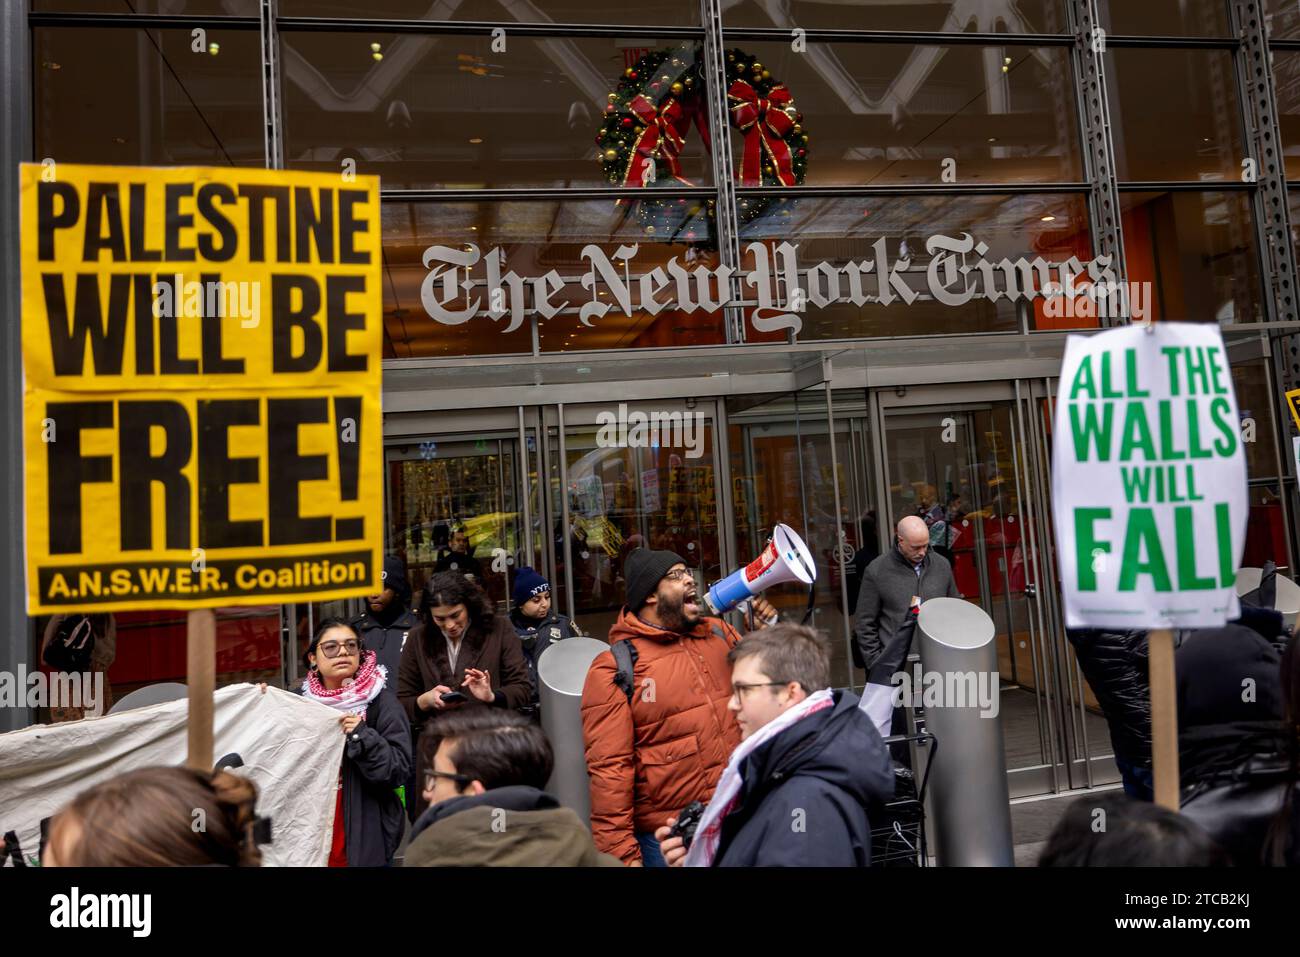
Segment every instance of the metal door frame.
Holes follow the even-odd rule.
[[[1037,586],[1050,579],[1043,573],[1044,543],[1052,541],[1050,515],[1035,479],[1046,476],[1045,448],[1026,433],[1026,403],[1019,380],[870,389],[868,429],[876,474],[875,503],[878,515],[887,517],[880,524],[882,549],[892,547],[892,514],[890,510],[887,429],[897,413],[932,412],[940,417],[1003,405],[1011,407],[1013,464],[1020,493],[1022,535],[1029,538],[1026,573],[1031,659],[1036,683],[1035,695],[1041,753],[1047,762],[1007,771],[1008,785],[1012,798],[1065,791],[1073,786],[1069,759],[1071,742],[1067,736],[1066,697],[1062,666],[1064,635],[1058,623],[1062,620],[1045,606],[1053,599]]]

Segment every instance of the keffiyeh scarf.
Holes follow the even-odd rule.
[[[303,696],[346,714],[357,714],[364,717],[369,703],[374,700],[386,685],[386,667],[378,664],[376,651],[366,651],[363,655],[361,664],[354,676],[345,680],[340,688],[333,691],[326,689],[318,671],[310,670],[302,686]]]
[[[732,754],[711,800],[703,813],[693,841],[682,865],[689,867],[711,867],[719,845],[723,820],[737,805],[743,790],[744,780],[740,770],[745,760],[750,754],[804,717],[834,705],[832,689],[821,689],[786,711],[741,742]]]

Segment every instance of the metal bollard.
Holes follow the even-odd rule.
[[[554,770],[546,788],[562,805],[570,808],[590,827],[590,795],[580,708],[583,685],[592,661],[610,646],[605,642],[585,637],[573,637],[550,644],[538,660],[538,680],[542,726],[554,752]]]
[[[925,706],[925,726],[939,740],[928,788],[931,800],[935,854],[940,866],[1014,866],[1014,861],[1004,747],[999,716],[981,716],[978,692],[981,682],[991,691],[991,703],[998,704],[999,680],[994,623],[982,609],[962,599],[934,598],[921,605],[917,622],[922,666],[926,674],[944,677],[943,704]]]

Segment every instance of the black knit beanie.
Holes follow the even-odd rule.
[[[658,584],[673,565],[687,564],[685,560],[674,552],[666,550],[654,551],[644,548],[638,548],[629,553],[624,563],[624,575],[626,583],[626,606],[632,612],[637,612],[646,602],[647,598],[657,590]]]

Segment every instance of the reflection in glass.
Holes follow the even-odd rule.
[[[819,291],[807,290],[808,307],[801,315],[800,339],[819,339],[1019,330],[1022,318],[1040,328],[1076,328],[1095,324],[1095,320],[1054,319],[1044,314],[1043,301],[973,298],[964,305],[944,305],[928,293],[927,273],[932,256],[925,251],[928,239],[938,234],[960,240],[966,234],[989,247],[983,258],[991,262],[1041,257],[1050,263],[1061,263],[1075,255],[1082,263],[1091,258],[1091,242],[1084,197],[1072,193],[1021,196],[973,196],[877,197],[858,199],[802,199],[779,204],[741,230],[742,252],[750,242],[761,241],[771,250],[787,241],[796,246],[799,266],[805,270],[825,261],[835,268],[870,260],[875,265],[862,286],[867,302],[860,307],[847,300],[817,309],[818,295],[825,298],[831,290],[826,280],[819,280]],[[910,305],[897,298],[891,305],[882,305],[879,282],[882,242],[886,272],[896,274],[917,297]],[[781,333],[757,333],[751,324],[747,330],[750,341],[780,341]],[[848,276],[840,284],[840,298],[849,297]],[[752,253],[741,257],[745,270],[753,268]]]
[[[1230,35],[1226,0],[1142,0],[1099,0],[1100,24],[1111,35],[1222,37]]]
[[[286,158],[290,168],[339,170],[344,160],[355,160],[356,172],[382,174],[385,188],[610,187],[596,143],[611,93],[632,63],[648,50],[680,45],[679,55],[690,63],[699,54],[692,42],[637,39],[634,47],[615,39],[509,38],[508,53],[494,52],[491,35],[370,34],[284,32],[282,61]],[[693,185],[709,184],[711,165],[701,134],[692,129],[679,156],[683,178]],[[633,131],[642,117],[624,116]]]
[[[452,534],[460,529],[468,537],[467,568],[477,566],[479,582],[502,611],[508,611],[513,571],[525,563],[537,567],[538,555],[526,556],[522,517],[518,497],[518,439],[477,437],[461,441],[429,439],[389,448],[389,539],[386,550],[406,560],[409,579],[417,595],[441,560],[452,558]]]
[[[1243,126],[1232,51],[1213,49],[1161,49],[1109,48],[1105,56],[1117,176],[1124,181],[1240,180],[1242,157],[1246,155],[1243,140]]]
[[[1279,50],[1272,52],[1272,58],[1280,134],[1288,179],[1300,179],[1300,51]]]
[[[809,132],[807,185],[1068,182],[1083,179],[1069,51],[1063,48],[916,46],[897,44],[810,44],[806,52],[792,51],[789,43],[743,44],[789,90]],[[744,138],[732,129],[733,159],[739,169]]]
[[[547,0],[543,3],[523,3],[512,0],[378,0],[368,3],[361,14],[353,0],[280,0],[279,11],[284,17],[355,17],[361,15],[377,18],[420,20],[477,21],[534,23],[538,22],[602,24],[624,22],[668,26],[686,26],[699,24],[699,4],[693,0],[639,0],[634,11],[600,0]]]
[[[207,29],[207,41],[217,52],[194,52],[190,31],[68,28],[33,29],[33,115],[36,155],[66,162],[136,165],[265,165],[260,42],[258,32]]]
[[[1150,284],[1153,291],[1152,318],[1184,321],[1247,322],[1261,321],[1263,313],[1261,270],[1249,194],[1239,192],[1121,193],[1127,281]]]
[[[555,351],[719,343],[725,341],[723,311],[701,308],[687,313],[670,306],[653,314],[641,305],[640,276],[675,259],[687,270],[717,265],[707,204],[703,199],[668,198],[652,201],[512,201],[496,203],[385,203],[383,208],[386,356],[401,358],[427,356],[530,352],[537,291],[531,281],[521,284],[522,319],[513,312],[517,294],[507,279],[508,272],[526,281],[556,271],[564,283],[544,297],[557,314],[539,319],[539,341],[542,351]],[[450,269],[444,258],[465,253],[476,259],[468,273],[475,286],[445,297],[439,280],[427,281],[431,269]],[[588,244],[598,246],[635,295],[630,295],[631,315],[623,310],[618,289],[613,289],[600,272],[588,288],[580,284],[592,273],[593,262],[581,252]],[[505,314],[495,320],[487,313],[494,307],[485,258],[497,247],[505,253],[499,302]],[[439,322],[425,306],[425,296],[435,296],[446,313],[465,312],[477,301],[477,311],[465,321],[452,322],[464,316],[445,316]],[[593,302],[609,309],[583,323],[578,316],[582,307]],[[622,246],[638,247],[626,266],[615,255]],[[676,299],[669,288],[656,294],[658,303]],[[456,280],[465,279],[464,270],[457,267]],[[451,252],[429,253],[437,245]]]
[[[560,489],[558,436],[551,430],[551,488],[557,570],[553,588],[560,592],[558,607],[568,609],[560,494],[568,495],[569,530],[576,617],[586,633],[604,638],[627,597],[622,566],[629,552],[638,547],[672,551],[685,559],[702,588],[722,577],[712,425],[702,412],[672,401],[630,406],[628,410],[682,415],[681,428],[658,431],[658,441],[614,447],[599,439],[600,430],[593,427],[569,427],[565,436],[568,489]],[[617,402],[608,411],[619,415]]]
[[[1068,33],[1068,22],[1062,0],[983,0],[977,3],[942,0],[920,3],[909,0],[848,0],[832,3],[820,0],[733,0],[723,3],[723,22],[730,27],[828,28],[854,30],[891,30],[949,32]]]

